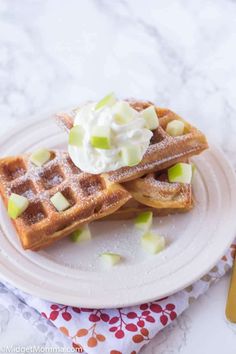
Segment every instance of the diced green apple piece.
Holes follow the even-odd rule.
[[[100,256],[102,260],[105,265],[110,267],[115,265],[119,263],[120,262],[122,257],[118,254],[106,252],[106,253],[101,254]]]
[[[156,235],[153,233],[149,231],[142,236],[141,241],[142,248],[146,251],[152,254],[155,254],[161,251],[165,248],[165,238],[162,236]]]
[[[174,137],[174,136],[178,136],[183,135],[185,126],[183,121],[178,120],[174,120],[170,122],[169,122],[166,127],[166,132],[170,135]]]
[[[103,149],[110,149],[111,145],[111,141],[110,143],[111,137],[110,139],[111,132],[109,127],[103,126],[95,126],[92,131],[91,141],[90,139],[91,144],[94,148]]]
[[[63,211],[69,208],[70,206],[70,205],[69,201],[65,198],[61,192],[57,192],[55,195],[50,198],[51,201],[54,206],[57,210],[58,211]]]
[[[111,93],[107,95],[98,102],[95,107],[95,110],[98,110],[106,106],[112,106],[114,105],[116,101],[116,97],[115,97],[114,93]]]
[[[149,230],[152,224],[153,214],[151,211],[146,211],[148,212],[144,212],[140,214],[139,214],[135,220],[135,225],[136,227],[145,231]]]
[[[30,157],[30,161],[35,164],[35,165],[39,167],[41,166],[50,160],[51,154],[47,149],[42,148],[40,149],[39,149],[33,153],[32,153]]]
[[[138,164],[142,159],[141,150],[139,146],[137,145],[127,145],[121,148],[121,156],[125,166],[133,166]]]
[[[78,146],[76,147],[81,147],[83,143],[84,134],[84,130],[82,126],[76,125],[70,130],[69,135],[69,145]]]
[[[192,179],[192,168],[191,164],[183,163],[178,163],[172,167],[168,169],[168,178],[169,182],[174,182],[185,183],[190,184]]]
[[[8,215],[13,219],[15,219],[21,215],[28,207],[29,203],[27,199],[23,196],[13,193],[12,193],[8,201]]]
[[[113,107],[114,118],[116,122],[117,123],[123,125],[121,124],[126,124],[130,122],[134,117],[137,112],[130,106],[128,102],[122,101],[118,101]]]
[[[139,115],[143,116],[146,122],[146,128],[150,130],[155,130],[159,125],[159,120],[154,106],[150,106],[139,113],[141,114]]]
[[[91,239],[91,233],[89,229],[88,225],[86,225],[75,231],[71,234],[70,239],[74,242],[79,243],[83,241],[86,241]]]

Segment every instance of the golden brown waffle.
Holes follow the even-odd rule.
[[[167,171],[165,170],[160,172],[149,174],[141,178],[137,178],[136,180],[124,183],[123,185],[129,192],[133,198],[129,200],[129,201],[113,214],[105,218],[108,219],[113,220],[120,219],[127,219],[132,218],[144,211],[152,211],[154,216],[164,216],[170,214],[186,212],[192,209],[193,205],[193,199],[192,186],[191,184],[173,183],[168,182]]]
[[[30,162],[28,155],[5,158],[0,160],[0,192],[3,198],[5,204],[7,207],[9,196],[13,193],[25,196],[29,201],[29,205],[25,212],[13,222],[18,233],[23,247],[25,249],[37,250],[49,245],[62,237],[67,236],[81,225],[103,217],[117,210],[130,199],[130,195],[123,187],[118,184],[110,182],[105,176],[84,173],[74,166],[67,153],[56,151],[51,151],[51,160],[41,167],[37,167]],[[63,212],[58,212],[50,201],[50,198],[57,192],[61,192],[70,203],[71,207]]]
[[[156,107],[156,111],[159,118],[160,125],[153,133],[150,145],[142,160],[138,165],[131,167],[124,167],[112,172],[108,173],[109,180],[115,182],[126,182],[137,178],[152,172],[160,171],[167,168],[181,160],[185,159],[198,154],[209,147],[205,136],[196,128],[191,125],[186,121],[185,121],[176,114],[168,109]],[[180,120],[184,122],[185,126],[184,134],[180,136],[174,137],[170,136],[165,130],[168,123],[173,120]],[[73,112],[71,115],[65,114],[58,114],[56,118],[59,123],[67,130],[71,128],[73,124]],[[153,103],[145,101],[128,100],[131,106],[138,111],[142,111]]]
[[[192,207],[192,188],[191,184],[175,183],[169,183],[167,175],[167,171],[162,171],[160,172],[152,173],[145,176],[141,178],[137,178],[136,180],[127,182],[122,185],[130,192],[130,193],[134,199],[143,204],[154,208],[163,209],[188,209]]]
[[[142,160],[138,165],[131,167],[124,167],[118,170],[109,173],[109,178],[111,181],[124,182],[132,180],[152,172],[163,170],[173,165],[181,160],[189,158],[200,153],[204,150],[208,148],[206,137],[198,129],[194,127],[170,110],[156,107],[156,111],[159,119],[160,125],[153,133],[150,145],[145,154]],[[185,126],[184,134],[180,136],[174,137],[170,136],[165,130],[168,123],[173,120],[180,120],[184,122]],[[129,101],[132,107],[139,111],[145,109],[152,104],[149,102],[134,101],[130,100]]]
[[[108,215],[102,219],[96,220],[98,221],[109,220],[125,220],[134,218],[143,212],[150,211],[153,213],[153,216],[166,216],[172,214],[183,213],[187,212],[191,210],[193,206],[193,204],[191,204],[191,206],[179,208],[157,208],[148,206],[140,203],[136,200],[132,198],[125,204],[120,208],[113,213]]]

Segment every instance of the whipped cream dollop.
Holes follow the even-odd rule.
[[[125,164],[121,156],[121,150],[127,143],[139,147],[142,158],[145,153],[150,143],[150,140],[153,134],[151,130],[145,128],[145,120],[142,116],[141,112],[134,111],[134,115],[133,119],[125,124],[120,124],[116,122],[114,108],[111,106],[105,106],[97,111],[95,108],[97,103],[88,103],[79,109],[75,117],[74,126],[78,125],[83,127],[84,135],[82,145],[79,147],[73,145],[69,145],[68,151],[71,158],[75,165],[83,171],[94,174],[98,174],[116,170],[125,166]],[[99,149],[92,146],[91,141],[91,135],[94,126],[98,126],[109,127],[111,133],[110,136],[110,149]]]

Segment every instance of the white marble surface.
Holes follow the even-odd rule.
[[[0,129],[2,134],[18,122],[51,108],[59,109],[70,104],[88,99],[95,99],[112,90],[122,97],[131,96],[153,100],[160,106],[168,106],[203,129],[211,140],[222,147],[235,166],[236,134],[236,53],[235,49],[236,37],[236,2],[232,0],[162,0],[83,0],[58,1],[54,0],[0,0]],[[225,277],[176,321],[174,325],[157,336],[141,353],[150,354],[224,353],[235,354],[236,326],[228,324],[224,316],[224,308],[229,278]],[[9,315],[8,309],[0,308],[0,345],[19,344],[23,345],[38,344],[45,346],[54,344],[55,340],[53,334],[45,334],[38,326],[38,322],[33,324],[22,316],[21,311],[15,310]]]

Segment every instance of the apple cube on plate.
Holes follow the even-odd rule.
[[[29,203],[27,199],[23,196],[13,193],[12,193],[8,201],[8,214],[10,218],[15,219],[21,215],[28,207]]]
[[[183,163],[178,163],[172,167],[168,169],[168,178],[169,182],[174,182],[185,183],[190,184],[192,179],[192,166],[191,164]]]
[[[141,114],[139,115],[143,116],[146,122],[146,128],[150,130],[155,130],[159,125],[159,120],[154,106],[150,106],[139,113]]]
[[[170,135],[174,137],[177,136],[183,135],[185,126],[183,121],[178,120],[174,120],[170,122],[169,122],[166,127],[166,132]]]
[[[121,256],[118,254],[106,252],[100,255],[100,256],[104,264],[109,267],[113,266],[117,264],[121,261]]]
[[[93,147],[99,149],[110,149],[111,145],[111,131],[109,127],[103,126],[95,126],[92,130],[92,134],[90,142]]]
[[[145,231],[149,230],[152,224],[153,214],[151,211],[147,211],[147,212],[140,213],[136,218],[135,221],[135,225],[136,227]]]
[[[149,231],[142,236],[141,241],[141,245],[144,250],[152,254],[154,254],[158,253],[164,249],[165,247],[165,239],[163,236],[157,235]]]
[[[86,241],[91,239],[91,233],[89,229],[88,225],[86,225],[82,227],[75,231],[71,234],[70,239],[74,242],[79,243],[83,241]]]
[[[81,147],[83,144],[84,133],[84,129],[81,126],[77,125],[70,130],[69,135],[69,145],[78,146],[76,147]]]
[[[58,211],[63,211],[69,208],[70,206],[70,205],[69,201],[65,198],[61,192],[57,192],[55,195],[50,198],[51,201],[54,206],[57,210]]]
[[[107,95],[98,102],[95,107],[95,110],[98,110],[105,107],[106,106],[110,106],[114,105],[116,101],[116,97],[115,97],[114,93],[111,93]]]
[[[121,156],[125,166],[133,166],[138,164],[142,159],[141,150],[139,146],[137,145],[126,145],[121,148]]]
[[[137,113],[129,104],[128,102],[122,101],[118,101],[113,107],[114,118],[116,122],[117,123],[121,125],[129,123],[134,118]]]
[[[42,148],[40,149],[39,149],[33,153],[32,153],[30,157],[30,161],[34,164],[39,167],[41,166],[50,160],[51,154],[47,149]]]

